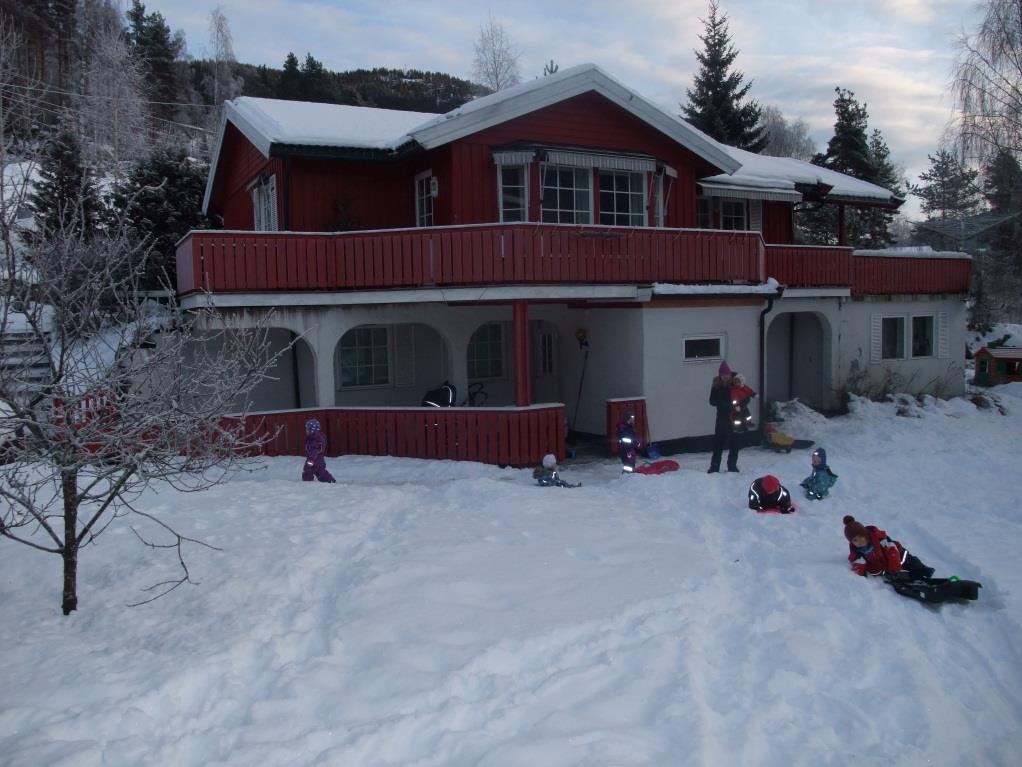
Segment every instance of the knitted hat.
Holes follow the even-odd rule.
[[[772,475],[765,475],[761,481],[761,485],[765,493],[772,494],[778,492],[781,486],[779,479]]]
[[[854,538],[858,536],[864,537],[868,539],[869,536],[865,526],[849,515],[843,516],[844,530],[844,535],[849,542]]]
[[[318,420],[314,418],[311,418],[307,420],[305,425],[307,430],[313,432],[319,431],[320,427]]]
[[[722,361],[719,367],[718,371],[718,375],[728,375],[732,373],[732,371],[726,361]]]
[[[555,454],[546,454],[542,460],[542,464],[544,468],[549,469],[553,469],[557,464],[557,460]]]

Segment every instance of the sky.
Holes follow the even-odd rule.
[[[139,608],[126,606],[152,596],[144,587],[180,576],[174,551],[146,548],[137,538],[170,544],[167,533],[142,517],[117,518],[78,554],[79,610],[62,617],[60,558],[10,541],[0,540],[0,761],[6,767],[349,767],[566,767],[570,765],[812,767],[857,765],[1017,767],[1022,749],[1022,573],[1022,512],[1018,503],[1018,447],[1022,424],[1022,382],[985,392],[998,407],[979,407],[967,398],[875,403],[854,398],[849,415],[827,419],[796,402],[785,404],[783,430],[824,447],[838,480],[824,501],[805,501],[797,483],[810,472],[810,449],[785,454],[748,446],[739,453],[740,473],[706,474],[709,453],[679,455],[681,470],[659,476],[623,475],[616,459],[593,455],[564,462],[562,476],[582,488],[538,488],[529,471],[466,462],[351,456],[327,459],[337,484],[302,483],[300,457],[274,457],[208,492],[187,494],[159,485],[132,503],[209,548],[185,542],[183,552],[193,582]],[[879,578],[858,577],[849,566],[843,515],[880,527],[942,576],[982,582],[978,600],[930,607],[898,594]],[[746,507],[748,483],[764,473],[775,474],[792,491],[798,508],[792,515],[757,514]],[[1022,326],[999,326],[989,337],[1022,342]]]
[[[520,49],[523,80],[542,75],[544,65],[553,60],[560,68],[591,62],[675,115],[696,72],[695,54],[707,12],[706,0],[653,0],[568,2],[511,0],[494,5],[467,0],[448,0],[439,2],[359,0],[224,0],[220,5],[230,24],[238,61],[280,67],[289,50],[302,59],[309,52],[331,70],[384,67],[440,71],[471,80],[474,43],[489,16],[502,25]],[[788,119],[804,118],[821,152],[832,134],[834,87],[850,89],[869,108],[871,128],[880,128],[896,161],[913,183],[928,166],[927,153],[935,153],[952,112],[948,89],[957,38],[974,29],[982,14],[973,0],[726,0],[720,6],[727,15],[734,44],[740,52],[736,65],[752,83],[750,95],[764,105],[777,105]],[[209,8],[190,0],[155,0],[146,7],[163,13],[171,27],[186,32],[190,55],[201,57],[209,52]],[[913,200],[909,212],[919,209]]]

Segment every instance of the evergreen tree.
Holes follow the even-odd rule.
[[[1001,150],[984,166],[984,196],[993,214],[1009,217],[984,235],[985,252],[980,260],[980,269],[988,279],[989,292],[999,298],[1008,313],[1003,319],[1022,316],[1022,168],[1014,154],[1007,150]]]
[[[182,148],[157,148],[135,168],[124,182],[116,186],[111,196],[112,207],[134,237],[145,243],[151,250],[143,282],[145,287],[154,289],[172,285],[175,272],[176,242],[191,229],[208,228],[210,223],[201,212],[208,166],[190,158]]]
[[[928,170],[920,174],[920,184],[910,187],[911,193],[921,198],[922,202],[921,206],[922,212],[930,218],[955,218],[975,214],[979,207],[979,189],[977,183],[978,171],[964,166],[951,151],[941,148],[936,155],[928,155],[930,166]]]
[[[694,88],[687,91],[688,103],[682,106],[683,117],[695,127],[722,143],[759,153],[766,145],[767,139],[760,124],[761,113],[758,103],[752,100],[742,103],[751,88],[752,82],[743,85],[744,73],[730,70],[739,53],[731,43],[726,14],[720,14],[716,0],[711,0],[709,18],[703,21],[705,33],[699,37],[704,45],[704,51],[695,53],[701,69],[694,79]]]
[[[308,53],[300,71],[299,97],[302,101],[326,103],[333,103],[334,91],[331,79],[321,63]]]
[[[813,157],[813,163],[889,189],[897,196],[902,196],[900,174],[890,159],[890,153],[881,133],[878,129],[869,134],[867,106],[856,101],[853,92],[837,87],[834,105],[836,118],[833,137],[829,140],[826,152]],[[895,241],[891,229],[894,213],[881,209],[865,209],[847,208],[845,222],[847,244],[857,247],[883,247]],[[800,211],[798,226],[801,239],[807,242],[819,244],[838,244],[838,214],[835,205],[822,205]]]
[[[98,229],[102,208],[91,169],[84,163],[80,146],[75,132],[66,126],[52,136],[45,146],[40,159],[37,181],[29,198],[29,204],[34,213],[39,235],[42,239],[59,234],[71,238],[91,239]]]
[[[147,14],[145,5],[138,0],[133,0],[132,6],[126,14],[129,22],[128,37],[134,55],[143,67],[153,114],[165,120],[172,120],[175,115],[175,103],[180,101],[177,75],[175,62],[184,49],[183,39],[173,35],[162,14],[158,12]]]
[[[286,56],[278,86],[277,98],[288,100],[299,100],[301,97],[302,77],[298,60],[293,52],[289,52]]]

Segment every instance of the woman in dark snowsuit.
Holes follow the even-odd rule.
[[[303,467],[302,481],[312,481],[314,478],[321,482],[334,483],[335,479],[328,471],[325,466],[326,438],[321,429],[317,419],[313,418],[306,421],[306,430],[305,449],[306,461]]]
[[[732,400],[730,390],[733,372],[725,361],[719,365],[718,376],[713,379],[708,403],[716,409],[715,425],[712,456],[708,473],[719,472],[723,449],[728,448],[727,463],[727,472],[738,472],[737,462],[739,449],[738,440],[735,435],[732,419]]]

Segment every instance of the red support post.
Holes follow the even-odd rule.
[[[513,309],[514,357],[515,361],[515,396],[516,406],[523,407],[531,404],[530,389],[530,372],[528,310],[528,303],[524,300],[517,300],[512,303]]]

